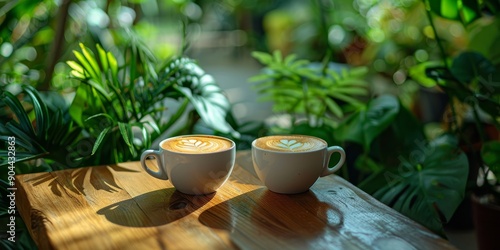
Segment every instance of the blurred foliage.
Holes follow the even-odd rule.
[[[272,55],[255,51],[252,55],[265,66],[261,74],[252,77],[250,81],[258,82],[256,87],[263,99],[273,101],[273,112],[290,114],[294,124],[296,120],[305,118],[312,127],[320,126],[324,123],[333,126],[349,112],[363,105],[364,101],[368,95],[368,84],[365,80],[367,71],[366,67],[347,68],[329,63],[325,65],[310,62],[304,59],[298,60],[294,54],[283,57],[280,51],[275,51]]]
[[[446,152],[428,156],[441,159],[452,153],[447,143],[441,144],[427,138],[418,120],[412,113],[417,105],[419,88],[427,88],[449,95],[454,101],[478,103],[474,115],[486,113],[495,123],[498,118],[497,74],[500,62],[499,0],[351,0],[347,1],[325,0],[302,1],[298,0],[253,1],[231,0],[204,1],[194,0],[0,0],[0,130],[4,139],[8,134],[19,133],[20,161],[16,169],[18,174],[78,166],[136,159],[141,149],[148,147],[163,131],[176,127],[170,134],[196,132],[217,134],[233,138],[241,148],[248,148],[252,139],[268,132],[312,134],[323,138],[330,143],[345,143],[360,146],[361,156],[354,164],[359,173],[350,180],[361,181],[374,172],[372,187],[365,182],[366,190],[386,190],[388,183],[379,180],[380,172],[398,164],[398,159],[386,152],[395,152],[405,156],[416,150],[415,140],[424,142],[426,148],[441,148]],[[189,55],[200,44],[215,41],[198,39],[203,32],[243,31],[242,40],[230,43],[257,52],[252,55],[266,69],[255,79],[260,95],[273,101],[275,114],[286,114],[290,121],[286,126],[267,126],[260,121],[241,123],[234,118],[227,100],[213,78],[204,72]],[[496,164],[497,145],[491,142],[483,152],[486,163]],[[435,166],[424,161],[424,168],[416,164],[413,168],[427,175]],[[401,203],[381,191],[376,194],[393,205]],[[411,207],[401,207],[417,220],[419,216]],[[409,175],[396,185],[404,186],[416,176]],[[448,217],[459,196],[446,211],[438,211]],[[460,132],[459,124],[447,123],[454,132]],[[2,240],[2,248],[14,247]],[[19,248],[30,248],[26,240]],[[391,97],[385,93],[396,93],[400,98]],[[463,118],[454,115],[454,122]],[[34,160],[42,156],[44,161]]]
[[[500,34],[498,28],[498,23],[500,11],[500,2],[493,0],[489,1],[464,1],[463,5],[452,2],[438,1],[440,5],[430,1],[426,2],[429,21],[434,31],[436,40],[441,52],[441,60],[427,62],[416,66],[410,70],[411,76],[423,86],[439,88],[450,97],[449,105],[450,113],[443,121],[445,131],[454,135],[458,138],[461,148],[470,154],[471,170],[471,176],[468,180],[468,192],[472,192],[477,195],[487,197],[490,203],[500,204],[500,176],[497,170],[499,162],[492,156],[498,154],[498,149],[500,125],[500,62],[498,58],[498,47],[500,43]],[[471,27],[470,33],[472,37],[470,46],[465,49],[454,54],[446,53],[445,42],[441,38],[433,18],[432,13],[456,22],[460,22],[467,27]],[[477,39],[484,39],[484,43],[480,43]],[[473,129],[468,129],[471,123]],[[472,157],[475,153],[479,157]]]
[[[338,123],[321,124],[315,127],[310,125],[311,117],[306,116],[306,122],[297,122],[291,117],[292,126],[279,132],[295,132],[318,135],[331,143],[343,143],[355,157],[344,176],[378,199],[443,236],[443,225],[449,221],[465,195],[469,165],[466,157],[460,148],[460,134],[443,134],[433,138],[424,133],[424,126],[415,115],[413,108],[417,105],[418,83],[423,87],[445,93],[450,99],[477,105],[472,110],[476,119],[481,111],[486,113],[497,128],[499,104],[496,94],[498,59],[498,1],[427,1],[356,0],[352,1],[314,1],[276,10],[270,13],[268,28],[271,34],[267,37],[270,50],[276,50],[303,60],[340,62],[350,66],[369,66],[372,79],[377,81],[370,86],[375,98],[355,106],[347,116]],[[307,113],[294,103],[306,103],[310,96],[299,92],[310,93],[308,82],[311,74],[294,64],[295,58],[284,59],[256,56],[264,66],[263,76],[255,76],[259,80],[268,80],[260,88],[264,97],[268,97],[273,101],[276,113]],[[384,88],[394,93],[403,93],[410,96],[410,102],[384,93]],[[490,145],[491,152],[482,151],[492,165],[496,161],[493,156],[496,147]],[[313,106],[339,114],[324,101]],[[322,120],[329,116],[325,113],[320,113]],[[455,133],[461,131],[451,124]],[[310,27],[307,33],[302,33],[305,27]],[[339,107],[348,108],[344,101]],[[293,78],[299,87],[294,89]],[[460,118],[454,115],[453,124]],[[280,37],[284,37],[283,41],[275,41]],[[440,199],[445,194],[448,200]],[[483,175],[488,176],[487,170]]]

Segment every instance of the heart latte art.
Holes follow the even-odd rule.
[[[270,136],[257,139],[255,145],[259,148],[275,151],[292,152],[298,152],[313,151],[321,149],[327,147],[326,143],[322,140],[314,138],[308,136],[288,135],[286,136]]]
[[[164,142],[161,147],[167,150],[178,152],[189,153],[208,153],[222,151],[232,148],[232,143],[229,141],[221,138],[206,136],[187,136],[183,137],[173,138]]]

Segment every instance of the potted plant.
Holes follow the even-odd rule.
[[[360,145],[361,151],[350,167],[357,169],[353,182],[377,199],[440,235],[446,237],[443,226],[452,216],[464,197],[468,170],[468,163],[465,155],[458,146],[457,140],[453,137],[445,135],[433,139],[427,137],[423,130],[423,126],[409,110],[395,97],[391,95],[382,95],[373,99],[363,108],[346,119],[335,131],[336,139],[342,142],[348,142]]]
[[[280,115],[277,122],[290,124],[294,126],[268,126],[270,129],[269,133],[319,133],[315,134],[331,143],[333,138],[330,133],[322,133],[323,129],[333,128],[347,114],[357,107],[362,106],[369,93],[369,84],[365,79],[367,72],[367,67],[349,67],[348,65],[331,63],[326,60],[322,63],[309,61],[305,59],[299,59],[293,54],[284,57],[280,51],[275,51],[271,54],[260,52],[253,52],[252,55],[264,66],[260,74],[252,77],[250,81],[256,83],[255,88],[261,96],[261,101],[273,101],[273,112]]]
[[[499,163],[497,158],[500,153],[499,147],[500,115],[500,82],[495,79],[500,79],[500,72],[492,62],[478,52],[466,51],[461,53],[452,60],[451,66],[429,66],[425,68],[425,77],[434,80],[436,84],[451,97],[450,109],[452,109],[450,122],[445,121],[446,131],[454,135],[461,142],[460,146],[467,153],[470,167],[469,171],[468,188],[474,211],[474,224],[480,249],[488,249],[496,243],[496,235],[486,236],[491,232],[491,228],[484,230],[483,226],[492,225],[498,228],[500,214],[499,191]],[[497,212],[479,212],[489,208],[493,208],[488,210]],[[484,221],[486,214],[491,216]]]
[[[445,132],[454,135],[460,143],[461,148],[467,153],[470,168],[467,188],[473,206],[476,233],[479,249],[489,249],[495,245],[497,235],[491,235],[492,228],[498,229],[500,213],[499,199],[499,164],[498,160],[500,140],[500,66],[497,60],[497,50],[495,45],[499,40],[498,27],[500,7],[495,1],[469,1],[465,4],[460,6],[453,2],[449,2],[439,7],[433,2],[428,4],[427,13],[442,55],[442,61],[430,61],[417,66],[410,70],[410,76],[426,87],[437,87],[449,96],[449,107],[443,122]],[[448,19],[454,19],[469,27],[471,31],[470,44],[468,49],[451,56],[446,52],[444,43],[440,38],[433,21],[432,13]],[[485,230],[482,226],[489,226]],[[487,216],[492,216],[483,220]]]

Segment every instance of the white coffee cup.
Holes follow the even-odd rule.
[[[236,149],[235,144],[232,140],[223,137],[207,135],[186,135],[168,138],[159,143],[159,150],[145,150],[141,156],[141,164],[144,170],[150,175],[159,179],[169,180],[176,189],[184,194],[199,195],[213,193],[227,181],[234,167]],[[156,172],[147,166],[146,161],[150,157],[156,158],[158,169]]]
[[[322,139],[316,137],[303,135],[275,135],[258,138],[252,142],[252,157],[253,165],[258,177],[269,190],[277,193],[290,194],[301,193],[307,191],[316,182],[318,178],[332,174],[341,168],[346,158],[344,149],[339,146],[330,146]],[[340,157],[339,162],[331,168],[328,167],[332,153],[339,153]]]

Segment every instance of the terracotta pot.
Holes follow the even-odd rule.
[[[498,249],[499,243],[500,220],[500,205],[493,204],[482,202],[480,200],[477,196],[473,195],[472,197],[473,211],[473,216],[476,234],[478,249],[481,250]]]

